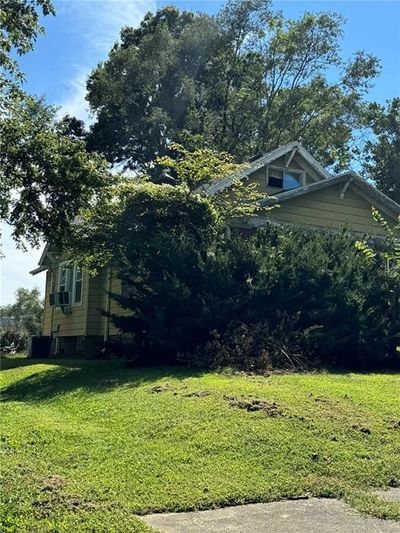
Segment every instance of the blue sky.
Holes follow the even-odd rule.
[[[61,112],[75,115],[85,120],[89,118],[85,99],[85,82],[87,75],[97,62],[105,59],[110,48],[117,39],[121,27],[127,25],[136,26],[147,11],[154,11],[161,6],[175,4],[178,8],[216,13],[224,2],[212,0],[195,1],[115,0],[55,0],[57,17],[44,19],[46,35],[38,39],[35,50],[20,60],[27,79],[26,88],[29,92],[46,97],[48,103],[61,106]],[[342,14],[346,20],[342,51],[345,58],[360,48],[379,56],[382,66],[382,73],[368,97],[383,103],[387,99],[400,95],[400,1],[367,1],[363,0],[317,1],[274,1],[274,7],[283,11],[286,16],[297,17],[305,11],[334,11]],[[31,250],[24,253],[16,249],[10,238],[9,228],[3,228],[3,251],[6,257],[1,263],[1,304],[12,303],[15,290],[21,286],[43,288],[44,282],[42,274],[34,278],[28,272],[35,267],[40,256],[40,250]]]

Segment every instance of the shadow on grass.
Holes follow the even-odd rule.
[[[188,377],[202,376],[202,371],[183,367],[153,367],[133,369],[127,368],[124,361],[119,361],[63,359],[42,359],[12,358],[8,359],[4,357],[2,361],[2,370],[32,365],[43,364],[55,365],[56,367],[40,371],[6,387],[2,391],[2,401],[37,402],[50,400],[63,395],[78,390],[93,393],[103,392],[115,389],[122,386],[137,387],[147,383],[153,383],[162,378],[184,379]]]

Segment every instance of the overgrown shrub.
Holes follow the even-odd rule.
[[[261,275],[257,277],[250,309],[250,322],[263,318],[270,319],[276,310],[298,316],[299,329],[305,329],[316,325],[320,326],[314,338],[314,351],[324,365],[366,368],[396,364],[396,335],[400,330],[399,300],[400,290],[398,273],[387,271],[384,257],[378,254],[370,258],[357,249],[353,238],[345,232],[335,234],[324,232],[294,230],[286,233],[282,228],[269,228],[256,235],[254,247],[260,257],[259,266]]]
[[[199,241],[195,249],[190,239],[169,240],[167,234],[163,243],[138,266],[133,265],[123,273],[126,294],[113,296],[121,305],[132,312],[131,316],[112,316],[114,323],[124,331],[133,335],[135,349],[139,357],[155,363],[175,362],[179,359],[192,363],[210,366],[229,365],[247,369],[298,366],[306,361],[313,365],[362,368],[396,366],[400,362],[396,347],[400,327],[399,304],[400,288],[398,273],[387,272],[384,258],[379,255],[368,256],[356,247],[353,238],[345,232],[335,234],[308,230],[296,230],[270,225],[247,239],[240,236],[224,237],[211,241]]]
[[[318,330],[318,326],[303,330],[298,329],[296,318],[284,315],[272,331],[268,322],[264,322],[255,324],[231,323],[222,334],[215,330],[211,331],[208,340],[197,348],[192,354],[180,355],[179,359],[197,366],[215,368],[231,367],[246,371],[263,371],[275,369],[305,369],[317,365],[313,347],[314,333]]]

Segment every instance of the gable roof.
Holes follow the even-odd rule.
[[[269,197],[259,202],[261,206],[269,206],[287,202],[292,199],[343,183],[345,192],[350,184],[356,188],[359,195],[368,201],[375,207],[396,221],[400,216],[400,205],[381,192],[355,172],[349,171],[333,176],[323,168],[321,164],[316,161],[299,142],[293,141],[262,156],[253,161],[248,167],[222,180],[217,179],[200,188],[208,194],[212,195],[232,185],[235,179],[245,179],[260,168],[288,153],[295,151],[301,155],[304,159],[317,173],[321,177],[320,181],[284,192],[279,193],[273,197]],[[47,269],[54,258],[50,250],[50,245],[46,244],[39,262],[39,267],[29,273],[35,275]]]
[[[211,195],[212,195],[232,185],[234,181],[238,179],[240,180],[248,177],[258,169],[294,150],[302,156],[305,160],[318,174],[323,179],[330,179],[331,176],[315,158],[297,141],[293,141],[283,146],[269,152],[251,162],[249,166],[243,170],[236,173],[222,180],[214,180],[208,185],[204,187],[204,191]]]
[[[49,251],[50,246],[47,242],[38,263],[39,266],[35,269],[29,272],[31,275],[35,275],[48,269],[49,261],[47,260],[51,259],[51,255]]]
[[[359,194],[370,202],[375,207],[396,220],[400,215],[400,205],[375,188],[355,172],[350,171],[334,176],[329,177],[328,179],[284,192],[278,194],[274,197],[267,198],[260,201],[260,205],[265,206],[269,206],[279,204],[311,193],[316,192],[335,185],[343,183],[344,186],[347,183],[352,185],[357,189]]]

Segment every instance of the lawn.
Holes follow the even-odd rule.
[[[135,515],[151,512],[210,508],[218,506],[310,496],[341,497],[355,508],[379,517],[400,519],[400,503],[382,501],[373,492],[377,487],[400,486],[400,375],[387,373],[364,374],[344,373],[273,374],[265,377],[223,373],[205,373],[182,368],[128,369],[120,362],[63,360],[31,360],[20,357],[3,358],[1,431],[2,457],[2,532],[86,532],[150,532]]]

